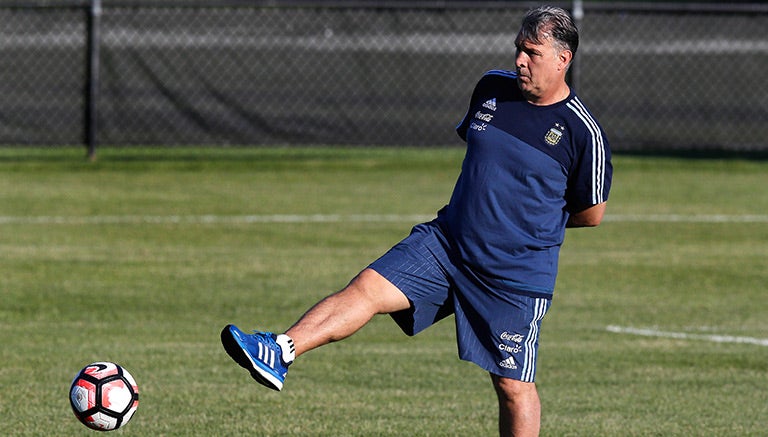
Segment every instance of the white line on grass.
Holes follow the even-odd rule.
[[[699,214],[628,214],[621,215],[606,215],[604,219],[611,222],[656,222],[673,223],[677,222],[690,223],[768,223],[768,215],[744,214],[745,215]]]
[[[692,333],[662,331],[657,329],[645,328],[621,327],[622,326],[608,325],[605,330],[615,333],[654,337],[669,338],[685,340],[699,340],[720,343],[728,343],[751,344],[761,346],[768,346],[768,339],[722,335],[690,334]]]
[[[365,214],[336,215],[312,214],[307,215],[295,214],[271,214],[269,215],[170,215],[166,216],[158,215],[107,215],[85,216],[0,216],[0,224],[40,224],[44,225],[125,224],[239,224],[262,223],[352,223],[359,222],[366,223],[389,222],[420,222],[431,220],[435,216],[421,215],[399,215],[395,214],[387,215]]]
[[[82,225],[89,224],[99,225],[104,224],[239,224],[262,223],[371,223],[394,222],[416,223],[431,220],[435,215],[407,214],[277,214],[231,215],[206,214],[204,215],[105,215],[83,216],[0,216],[0,224]],[[768,223],[768,215],[690,215],[668,214],[632,215],[606,215],[605,220],[610,222],[713,223]]]

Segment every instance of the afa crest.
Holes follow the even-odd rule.
[[[544,139],[546,143],[552,146],[556,146],[560,141],[563,135],[564,127],[557,122],[553,127],[549,129],[549,131],[545,134]]]

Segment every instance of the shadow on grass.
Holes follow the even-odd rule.
[[[719,150],[650,150],[646,151],[614,151],[612,155],[617,156],[644,157],[655,158],[667,158],[701,160],[756,160],[754,161],[768,160],[768,150],[735,151]]]

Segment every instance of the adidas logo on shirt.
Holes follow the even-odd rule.
[[[496,109],[496,100],[497,99],[493,98],[488,100],[481,106],[492,111],[495,111]]]

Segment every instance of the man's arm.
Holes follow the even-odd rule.
[[[598,225],[601,223],[606,207],[606,202],[604,202],[590,207],[578,212],[571,213],[566,225],[567,228],[584,227],[593,227]]]

